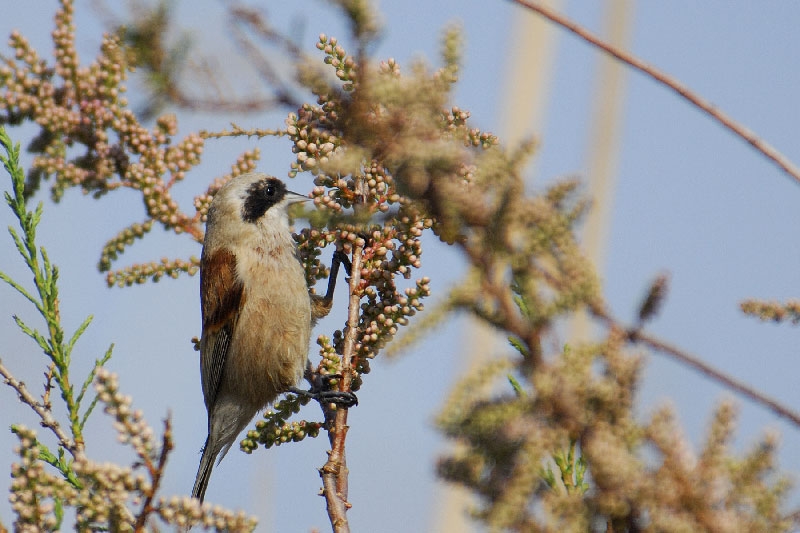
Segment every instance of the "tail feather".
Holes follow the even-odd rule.
[[[219,463],[235,441],[237,436],[246,426],[258,410],[249,405],[241,405],[236,403],[236,399],[230,396],[220,396],[214,405],[209,422],[209,434],[205,443],[195,483],[192,492],[192,497],[196,498],[203,502],[215,460],[219,455]]]
[[[214,464],[215,454],[209,445],[209,439],[207,439],[204,448],[196,478],[192,492],[192,497],[199,499],[202,504],[206,491]]]

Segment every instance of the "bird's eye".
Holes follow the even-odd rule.
[[[269,179],[261,179],[250,184],[243,198],[242,213],[242,219],[247,222],[255,222],[261,218],[272,206],[280,202],[284,197],[286,190],[282,182],[274,178]]]

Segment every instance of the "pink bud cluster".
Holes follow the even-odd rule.
[[[129,246],[133,244],[136,239],[140,239],[152,229],[153,220],[148,220],[141,224],[135,223],[124,229],[116,236],[106,243],[101,253],[101,258],[98,265],[98,269],[102,272],[110,270],[112,262],[118,258],[118,254],[122,253]]]
[[[187,172],[200,163],[205,141],[201,135],[193,133],[177,140],[178,122],[173,114],[158,116],[152,128],[145,127],[127,105],[125,81],[133,68],[128,60],[129,55],[118,35],[104,34],[98,56],[89,65],[82,65],[75,48],[75,26],[72,0],[62,0],[56,15],[52,37],[56,58],[52,65],[45,61],[19,32],[13,32],[8,40],[14,55],[0,62],[0,123],[17,124],[24,121],[35,122],[41,130],[28,147],[34,156],[29,188],[34,191],[42,178],[54,178],[51,189],[54,199],[59,200],[68,188],[79,187],[86,193],[99,196],[121,188],[131,189],[140,193],[147,221],[124,228],[106,243],[99,262],[101,270],[108,271],[126,248],[141,237],[138,226],[150,228],[154,222],[175,233],[187,233],[198,242],[204,237],[202,227],[212,195],[228,177],[254,169],[257,151],[249,152],[240,157],[230,174],[215,182],[207,191],[195,198],[195,213],[185,213],[172,195],[172,187],[185,178]],[[131,267],[109,274],[109,284],[127,285],[178,273],[194,271],[187,262],[178,260]]]
[[[385,61],[381,61],[379,65],[380,72],[383,74],[389,74],[396,78],[399,78],[401,71],[399,65],[395,59],[391,58]]]
[[[442,112],[443,127],[444,131],[451,136],[462,140],[466,146],[480,147],[485,149],[498,144],[499,140],[496,136],[488,132],[484,132],[477,128],[468,128],[467,121],[470,117],[470,112],[461,109],[457,106],[453,106],[449,111]]]
[[[119,391],[119,383],[116,375],[103,368],[97,370],[96,381],[96,387],[99,400],[105,405],[104,411],[115,419],[115,428],[118,433],[119,440],[124,444],[130,444],[139,456],[143,458],[150,458],[156,446],[152,429],[144,421],[142,411],[131,409],[132,399],[128,396],[122,395]]]
[[[331,89],[318,94],[317,105],[306,104],[295,114],[290,114],[286,122],[287,136],[293,141],[293,152],[299,155],[291,167],[290,177],[301,171],[309,171],[315,176],[312,197],[315,205],[326,219],[301,231],[296,238],[310,286],[329,274],[319,251],[331,244],[348,253],[359,247],[362,259],[358,292],[361,298],[355,357],[354,391],[361,384],[360,374],[369,372],[369,362],[423,306],[422,300],[430,294],[430,280],[425,276],[409,286],[407,282],[421,265],[423,233],[433,227],[434,221],[400,192],[384,160],[379,157],[356,161],[350,153],[358,154],[359,147],[350,145],[339,115],[347,105],[350,85],[357,82],[356,65],[334,38],[321,35],[317,47],[325,53],[325,63],[336,69],[336,75],[345,85],[342,92]],[[321,337],[319,341],[322,360],[317,368],[321,375],[341,373],[339,355],[343,349],[344,335],[340,329],[331,338]],[[399,67],[393,59],[381,65],[382,75],[399,77]],[[385,114],[377,109],[373,112],[382,119]],[[464,128],[462,124],[454,124],[453,129]]]
[[[357,78],[357,68],[356,63],[353,57],[347,55],[343,47],[338,44],[338,40],[335,37],[329,38],[324,34],[319,35],[319,41],[316,46],[325,53],[324,62],[335,69],[335,73],[338,79],[343,83],[341,88],[345,91],[352,91]]]
[[[183,530],[190,526],[198,526],[219,532],[242,533],[251,533],[255,528],[258,522],[254,517],[248,516],[242,511],[231,511],[220,506],[207,503],[199,504],[197,499],[186,496],[180,497],[175,496],[168,498],[159,498],[155,511],[167,524],[173,524]]]
[[[332,102],[326,102],[317,107],[306,103],[296,113],[291,113],[286,120],[286,131],[288,136],[293,143],[292,151],[296,154],[296,162],[291,165],[290,177],[294,177],[299,171],[308,171],[315,175],[319,173],[319,166],[326,163],[335,150],[339,142],[337,137],[330,131],[338,119],[338,106]]]
[[[187,260],[162,258],[160,262],[153,261],[149,263],[131,265],[115,271],[109,272],[106,276],[106,281],[109,286],[116,286],[121,287],[130,286],[136,284],[142,284],[149,280],[156,282],[165,276],[175,279],[182,273],[187,273],[191,275],[197,274],[199,267],[199,259],[193,256]]]
[[[14,430],[20,441],[15,451],[21,460],[11,465],[11,479],[9,500],[11,507],[17,518],[14,524],[14,531],[44,531],[53,530],[58,522],[55,512],[55,502],[74,498],[77,491],[65,481],[47,472],[42,461],[35,432],[23,426],[16,426]]]
[[[81,531],[111,531],[160,530],[161,526],[154,523],[158,517],[165,524],[182,528],[197,525],[222,531],[247,532],[254,530],[255,518],[206,503],[201,505],[197,500],[187,496],[166,498],[157,495],[158,481],[163,475],[166,456],[172,446],[168,425],[161,445],[155,440],[153,430],[146,424],[140,411],[132,409],[130,398],[120,393],[116,376],[101,368],[97,371],[96,387],[99,399],[105,406],[105,411],[113,417],[120,441],[130,445],[138,456],[132,467],[92,461],[82,454],[70,462],[49,452],[38,440],[35,432],[22,426],[15,426],[14,430],[20,441],[15,451],[20,459],[11,468],[10,504],[16,517],[13,530],[22,532],[47,531],[70,529]],[[61,472],[55,473],[45,463],[58,460]],[[75,527],[67,524],[71,519]]]

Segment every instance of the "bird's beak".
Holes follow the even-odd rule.
[[[284,197],[284,201],[290,204],[305,202],[312,201],[308,196],[304,195],[291,191],[287,191]]]

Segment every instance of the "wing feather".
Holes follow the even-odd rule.
[[[241,305],[243,304],[243,286],[236,274],[236,257],[232,252],[223,249],[204,258],[201,268],[201,286],[203,333],[201,341],[201,376],[204,399],[209,412],[214,404],[221,380],[222,374]]]

